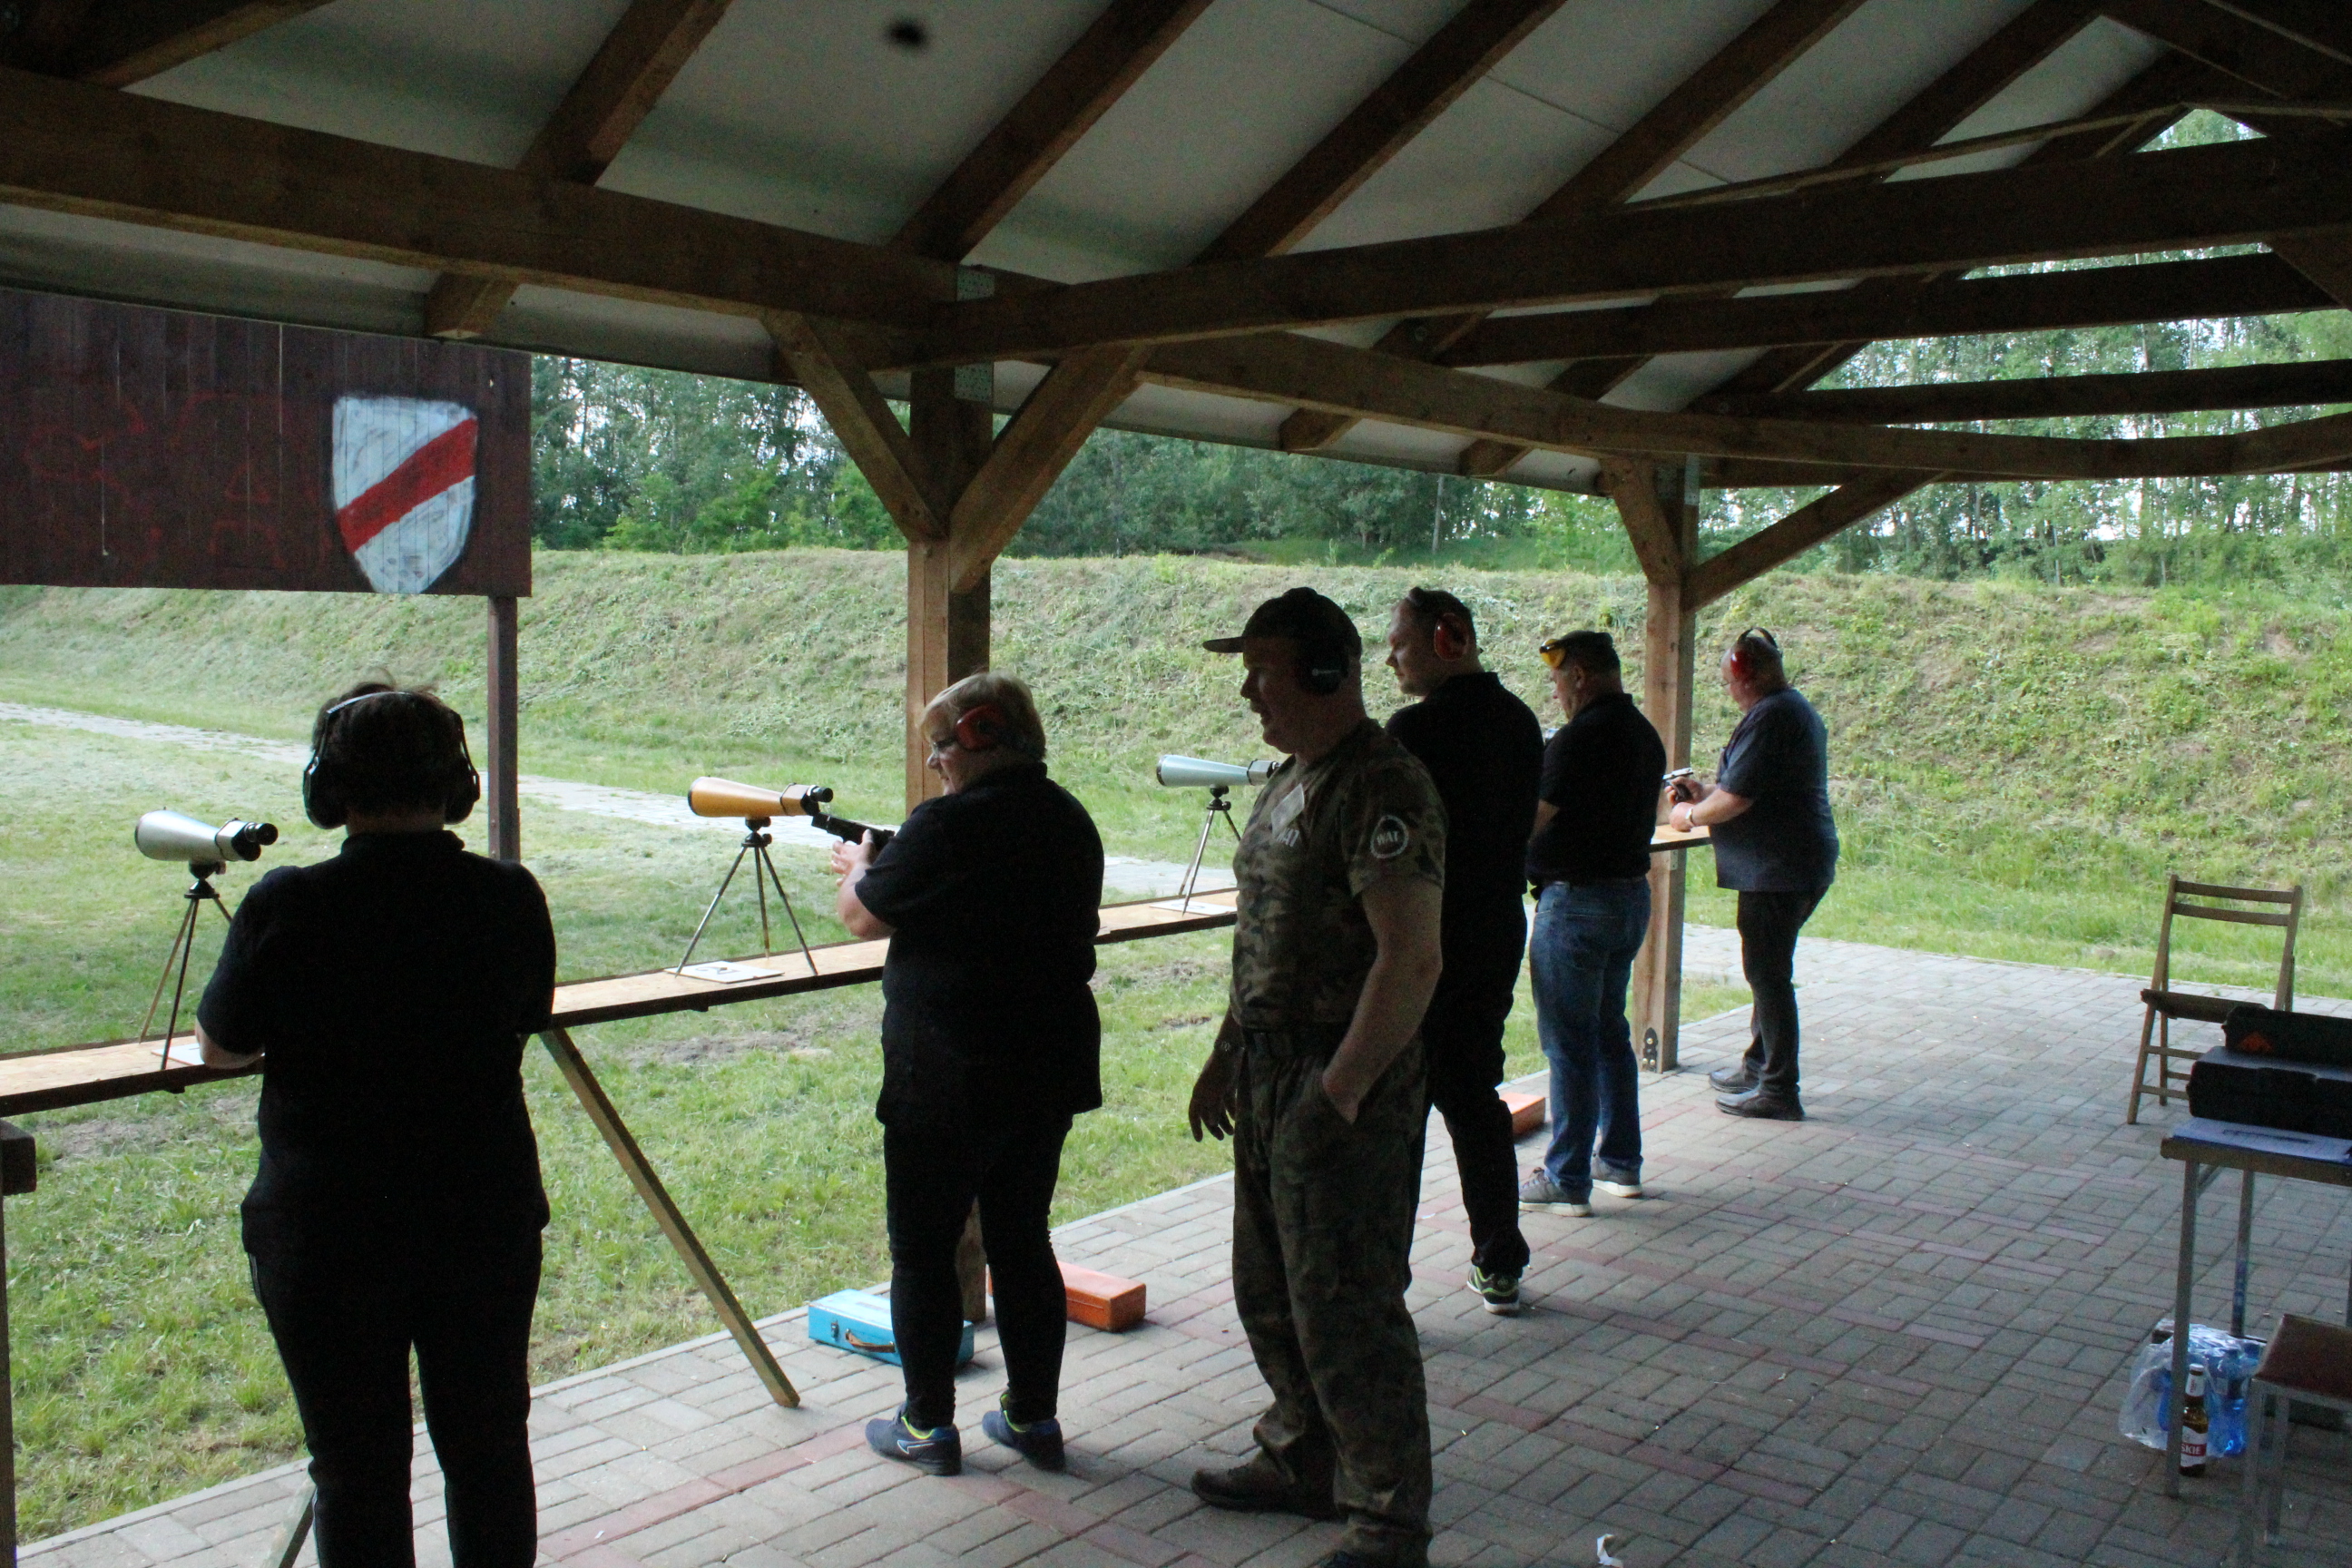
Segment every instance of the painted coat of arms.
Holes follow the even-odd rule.
[[[381,594],[421,594],[429,588],[463,555],[474,514],[478,422],[474,411],[457,403],[394,396],[344,395],[333,408],[331,477],[336,525],[343,542],[371,586]]]

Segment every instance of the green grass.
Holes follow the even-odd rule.
[[[1702,647],[1752,621],[1773,626],[1829,724],[1845,861],[1816,934],[2145,973],[2163,871],[2312,887],[2300,973],[2305,992],[2352,995],[2352,933],[2335,845],[2352,829],[2341,707],[2352,683],[2352,613],[2342,601],[2257,593],[2140,595],[1823,575],[1767,579],[1703,619]],[[234,1209],[253,1166],[249,1083],[26,1118],[43,1145],[42,1190],[8,1210],[26,1533],[35,1538],[261,1467],[295,1452],[291,1408],[238,1257]],[[552,776],[668,791],[699,773],[834,784],[848,814],[898,815],[901,567],[890,555],[814,552],[732,557],[542,555],[523,622],[524,766]],[[1531,701],[1544,691],[1535,643],[1572,625],[1607,625],[1637,649],[1643,590],[1625,576],[1137,559],[1005,562],[995,574],[996,664],[1032,679],[1045,706],[1057,772],[1095,810],[1111,852],[1179,860],[1190,853],[1200,801],[1148,782],[1155,754],[1261,755],[1232,663],[1198,649],[1289,582],[1310,579],[1353,609],[1370,636],[1409,581],[1437,579],[1472,602],[1505,679]],[[748,1306],[763,1314],[884,1273],[873,1097],[878,997],[859,988],[586,1031],[582,1044]],[[269,864],[325,853],[331,840],[302,826],[293,771],[240,758],[0,721],[0,1025],[18,1049],[131,1033],[179,910],[177,873],[130,851],[129,823],[151,807],[268,816],[289,831]],[[483,619],[478,603],[353,597],[0,589],[0,698],[299,740],[320,697],[372,668],[439,682],[479,724]],[[1224,1152],[1183,1135],[1181,1106],[1221,1001],[1225,939],[1214,932],[1103,950],[1107,1109],[1078,1123],[1057,1213],[1073,1217],[1226,1168]],[[526,1068],[555,1210],[533,1373],[550,1378],[709,1331],[712,1320],[548,1064],[534,1055]],[[527,808],[525,855],[550,890],[567,978],[649,966],[675,957],[731,847],[728,838]],[[2199,933],[2188,977],[2263,983],[2263,932]],[[781,861],[814,938],[835,934],[818,858],[795,850]],[[1697,713],[1698,761],[1709,763],[1733,715],[1710,689]],[[1514,1074],[1538,1065],[1524,995],[1509,1037]],[[1729,923],[1698,855],[1691,918]],[[1692,987],[1686,1018],[1740,1004],[1744,993]],[[711,942],[722,952],[751,946],[749,905]]]

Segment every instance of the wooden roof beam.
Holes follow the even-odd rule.
[[[1762,396],[1707,396],[1691,405],[1694,412],[1795,419],[1900,424],[1932,424],[2301,406],[2352,403],[2352,359],[2168,371],[2089,374],[1802,392]]]
[[[1728,44],[1528,214],[1529,223],[1561,217],[1627,200],[1650,183],[1854,10],[1859,0],[1782,0]],[[1448,319],[1400,321],[1376,345],[1380,352],[1419,359],[1431,359],[1484,318],[1471,314]],[[1283,423],[1279,443],[1289,451],[1318,450],[1341,437],[1356,420],[1304,409]]]
[[[2271,140],[2155,153],[2100,164],[2095,180],[2079,165],[2032,167],[1753,200],[1727,208],[1613,211],[1581,218],[1145,274],[940,306],[911,363],[946,363],[1040,355],[1103,343],[1170,342],[1395,316],[1700,290],[2212,246],[2352,225],[2352,192],[2335,163]]]
[[[2074,328],[2274,314],[2332,308],[2333,297],[2274,255],[2252,255],[1971,279],[1947,279],[1909,290],[1867,288],[1733,299],[1671,298],[1645,306],[1491,318],[1441,357],[1439,363],[1459,366],[1622,357]]]
[[[969,254],[1201,15],[1209,0],[1114,0],[909,218],[891,242],[894,247],[937,258],[957,260]]]
[[[2310,49],[2323,53],[2347,65],[2352,65],[2352,15],[2336,0],[2209,0],[2210,4],[2277,33]]]
[[[320,6],[326,0],[116,0],[109,5],[87,0],[26,0],[14,9],[17,19],[14,32],[0,31],[0,64],[121,89],[142,81]]]
[[[1939,473],[1889,471],[1853,479],[1696,564],[1684,577],[1685,609],[1695,612],[1841,532],[1864,521],[1928,484],[1946,477]]]
[[[754,317],[768,310],[799,310],[875,326],[918,326],[955,292],[955,268],[944,263],[699,209],[0,68],[0,201],[274,246]]]
[[[594,184],[693,53],[725,14],[732,0],[634,0],[526,153],[518,170],[538,177]],[[488,332],[515,291],[515,285],[497,279],[445,273],[429,289],[423,312],[427,334],[462,341]]]
[[[1154,382],[1297,406],[1310,406],[1472,438],[1491,437],[1524,446],[1587,456],[1699,457],[2006,478],[2077,479],[2158,478],[2281,471],[2352,459],[2352,414],[2228,435],[2131,440],[2065,438],[1906,429],[1631,410],[1293,334],[1270,339],[1219,340],[1154,349],[1144,374]]]

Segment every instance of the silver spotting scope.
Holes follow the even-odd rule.
[[[1154,771],[1157,782],[1166,787],[1228,787],[1245,784],[1254,785],[1265,784],[1276,765],[1274,761],[1260,758],[1246,764],[1233,764],[1179,755],[1160,755]]]
[[[257,861],[263,848],[278,841],[278,832],[274,825],[232,819],[217,827],[177,811],[159,810],[141,816],[134,830],[134,842],[140,852],[151,858],[193,866],[206,865],[221,867],[235,861]]]

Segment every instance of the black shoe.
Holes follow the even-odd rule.
[[[1709,1082],[1714,1089],[1725,1095],[1735,1095],[1747,1093],[1759,1088],[1759,1081],[1748,1065],[1743,1061],[1731,1067],[1715,1069],[1709,1075]]]
[[[1717,1099],[1717,1107],[1724,1114],[1750,1119],[1801,1121],[1806,1118],[1800,1103],[1794,1097],[1770,1094],[1759,1089],[1744,1095]]]
[[[984,1413],[982,1422],[982,1431],[995,1442],[1015,1449],[1039,1469],[1059,1473],[1066,1467],[1062,1431],[1057,1419],[1050,1417],[1027,1424],[1015,1424],[999,1404],[1001,1408]]]
[[[925,1430],[910,1425],[903,1407],[895,1416],[868,1421],[866,1429],[866,1441],[876,1454],[910,1464],[933,1475],[950,1476],[961,1473],[961,1436],[953,1424]]]
[[[1287,1512],[1323,1521],[1335,1519],[1339,1511],[1327,1489],[1319,1493],[1285,1482],[1269,1465],[1256,1458],[1229,1468],[1196,1470],[1190,1484],[1194,1493],[1213,1507],[1234,1511],[1261,1512],[1271,1511]]]

